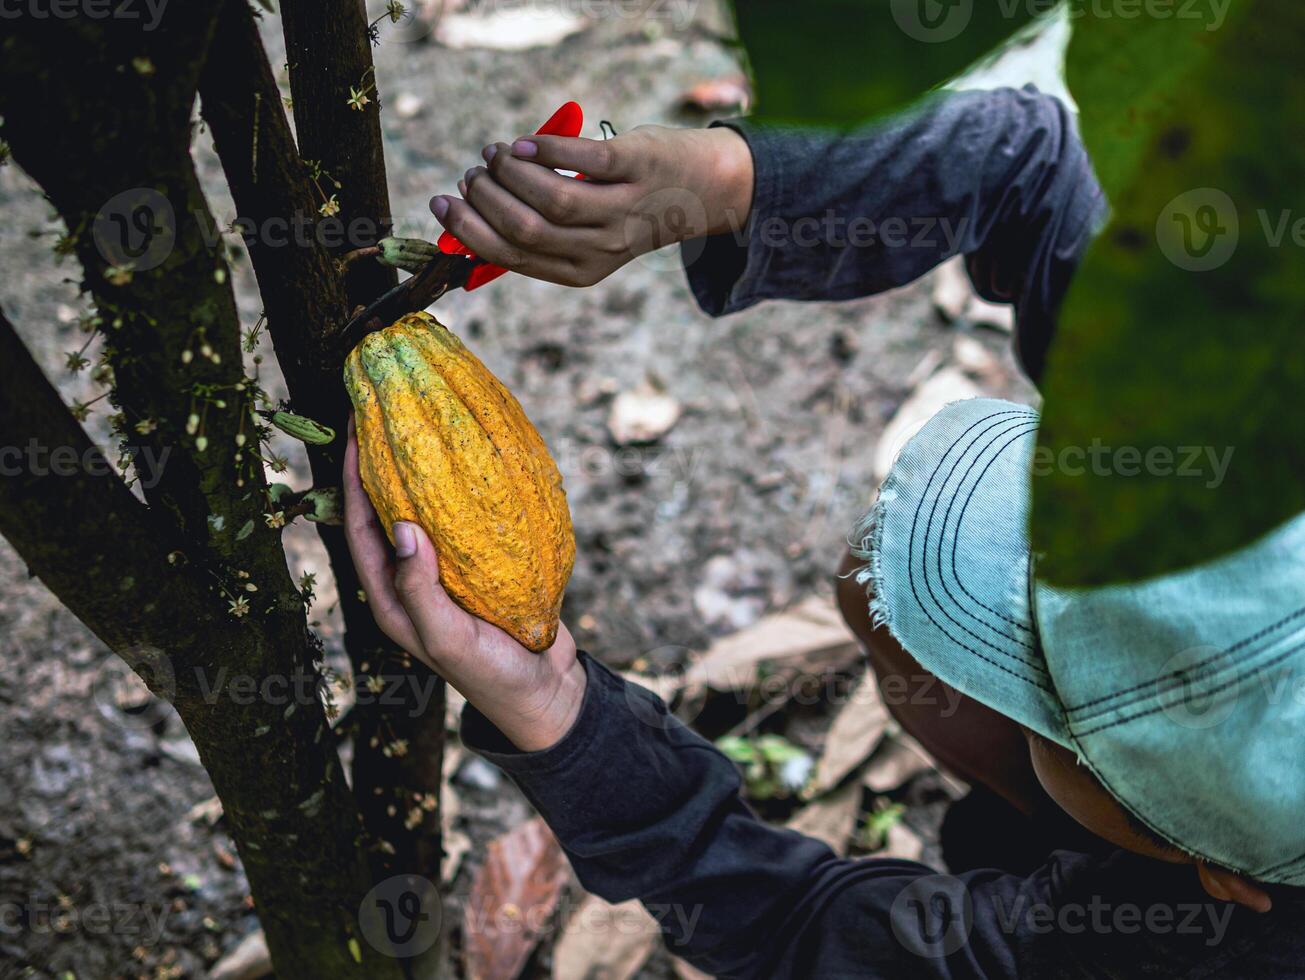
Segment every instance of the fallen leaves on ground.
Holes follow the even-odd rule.
[[[832,789],[869,757],[878,745],[890,721],[889,713],[880,696],[876,679],[872,672],[867,672],[850,692],[845,702],[840,708],[826,737],[824,750],[817,763],[815,777],[807,795],[815,797]]]
[[[556,980],[628,980],[636,975],[659,942],[660,930],[656,922],[636,899],[613,906],[594,895],[587,895],[569,920],[553,952],[552,977]]]
[[[441,863],[441,880],[446,886],[450,885],[456,877],[462,861],[472,846],[471,837],[457,826],[461,810],[461,799],[446,776],[441,795],[441,837],[443,852]],[[450,772],[446,766],[445,773]]]
[[[918,835],[903,823],[899,822],[889,827],[886,832],[886,842],[884,846],[870,856],[881,859],[891,858],[914,861],[920,861],[923,851],[923,842]]]
[[[541,818],[536,817],[489,843],[485,861],[472,884],[464,912],[464,952],[466,971],[471,980],[503,980],[518,976],[549,923],[570,873],[560,846]]]
[[[257,980],[272,974],[272,964],[263,930],[259,929],[245,936],[210,969],[207,980]]]
[[[209,826],[215,826],[221,819],[224,814],[223,805],[218,797],[214,796],[193,806],[187,813],[185,817],[186,822],[195,823],[204,822]]]
[[[657,441],[673,427],[682,414],[682,406],[675,398],[666,393],[651,381],[646,380],[634,388],[620,392],[612,402],[607,422],[609,433],[616,445],[644,444]]]
[[[717,640],[686,673],[688,686],[707,686],[719,691],[745,690],[757,684],[762,665],[772,665],[781,661],[801,660],[803,668],[842,666],[858,656],[858,643],[830,598],[811,596],[785,611],[764,617],[751,626]]]
[[[995,304],[982,299],[975,291],[967,273],[963,256],[958,256],[939,266],[935,271],[933,285],[932,301],[939,313],[949,321],[964,320],[975,326],[982,326],[1008,333],[1014,329],[1014,307],[1008,304]]]
[[[686,108],[705,113],[717,113],[729,110],[746,111],[751,101],[751,90],[747,80],[743,75],[730,75],[699,82],[687,90],[681,97],[681,105]]]
[[[983,392],[960,368],[948,366],[921,382],[902,405],[884,429],[875,451],[874,466],[876,478],[882,482],[887,476],[902,449],[924,426],[929,420],[948,404],[957,401],[979,397]]]
[[[435,39],[447,47],[461,49],[471,48],[516,51],[552,46],[591,25],[588,18],[557,5],[518,3],[496,10],[495,5],[444,14],[435,24]]]
[[[848,844],[855,830],[862,794],[862,787],[857,782],[852,782],[826,796],[811,802],[791,818],[786,824],[788,828],[823,842],[841,856],[847,853]]]

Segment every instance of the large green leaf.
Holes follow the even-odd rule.
[[[1298,109],[1305,95],[1299,48],[1305,37],[1305,5],[1298,0],[1236,0],[1226,22],[1161,19],[1084,16],[1076,19],[1068,66],[1070,88],[1082,108],[1083,134],[1112,199],[1112,224],[1089,252],[1067,298],[1049,364],[1034,497],[1033,534],[1044,577],[1063,585],[1088,585],[1149,576],[1207,560],[1248,543],[1305,508],[1305,193],[1305,123]]]
[[[950,78],[1000,43],[1039,12],[1055,7],[1053,0],[802,0],[737,0],[735,8],[740,38],[748,54],[755,77],[758,116],[772,121],[849,126],[910,102]]]

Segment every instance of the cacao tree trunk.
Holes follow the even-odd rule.
[[[297,148],[252,14],[247,4],[228,2],[219,19],[213,45],[222,57],[209,59],[199,81],[203,117],[210,127],[243,227],[256,230],[245,236],[264,302],[264,311],[295,410],[344,432],[350,407],[341,381],[342,353],[335,334],[355,305],[366,304],[394,283],[394,272],[371,260],[352,265],[353,275],[343,273],[341,256],[376,243],[375,234],[391,227],[374,93],[365,113],[348,108],[351,72],[367,73],[372,61],[365,23],[353,4],[315,4],[313,18],[295,28],[300,53],[312,67],[312,82],[295,103],[299,140],[317,139],[315,166],[310,168]],[[409,872],[439,883],[441,854],[440,813],[417,802],[441,799],[445,690],[442,679],[397,648],[377,627],[366,604],[340,528],[317,525],[330,559],[345,627],[345,645],[358,684],[370,684],[383,695],[361,699],[348,721],[354,737],[353,786],[372,846],[368,849],[377,877]],[[331,486],[339,483],[342,443],[307,448],[315,486]],[[310,229],[293,249],[277,245],[257,230],[288,226]],[[313,171],[347,175],[338,194],[338,214],[320,214],[335,183],[312,177]],[[332,118],[346,132],[334,141],[326,140],[318,114]],[[346,37],[337,27],[347,20],[359,29],[347,56],[340,51]],[[292,66],[291,81],[304,72]]]
[[[397,978],[404,971],[359,934],[359,907],[380,869],[416,871],[438,882],[438,812],[413,832],[387,837],[392,820],[369,823],[346,785],[322,706],[315,696],[243,697],[230,681],[247,677],[260,691],[316,688],[320,655],[274,527],[250,413],[255,387],[241,364],[240,329],[222,243],[189,157],[195,92],[205,78],[205,109],[239,208],[253,216],[318,210],[246,3],[199,0],[167,12],[153,32],[123,20],[17,19],[0,44],[0,131],[17,161],[41,186],[69,229],[63,248],[77,256],[96,306],[124,442],[167,462],[140,500],[110,467],[86,467],[74,477],[29,474],[0,483],[0,529],[31,568],[79,618],[177,708],[223,803],[280,976]],[[263,249],[250,247],[274,339],[296,405],[342,430],[346,410],[331,342],[352,300],[334,256],[318,248]],[[6,322],[0,317],[0,437],[8,445],[66,446],[97,460],[88,438]],[[443,722],[442,698],[423,715],[396,710],[411,736],[409,762],[372,774],[364,787],[370,817],[388,810],[386,794],[438,789]],[[332,528],[323,534],[338,578],[353,660],[376,673],[417,670],[379,635],[360,598],[341,535]],[[339,444],[311,453],[314,476],[323,485],[338,484]],[[381,269],[349,280],[353,291],[382,289],[393,276]],[[356,204],[385,217],[383,167],[378,182]],[[128,226],[143,218],[148,227],[138,248],[121,249]],[[380,166],[379,128],[363,160]],[[379,710],[366,724],[378,731],[390,720]]]

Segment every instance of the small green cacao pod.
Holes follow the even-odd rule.
[[[277,411],[271,415],[269,421],[277,428],[296,439],[312,445],[325,445],[331,443],[336,437],[334,430],[306,417],[283,411]]]
[[[379,260],[385,265],[412,273],[417,272],[430,261],[441,254],[439,248],[434,244],[418,239],[387,237],[378,242],[380,253]]]
[[[304,515],[308,521],[332,525],[343,525],[343,500],[340,488],[326,488],[314,489],[305,494],[303,498],[304,503],[311,505],[311,510],[306,511]]]

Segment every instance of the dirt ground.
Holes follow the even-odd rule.
[[[874,495],[873,451],[883,427],[911,390],[923,360],[948,363],[958,334],[968,334],[999,360],[983,386],[992,393],[1029,398],[1000,333],[945,321],[933,307],[930,280],[887,295],[839,305],[771,303],[716,322],[697,311],[675,255],[658,253],[583,292],[511,277],[472,294],[451,294],[435,310],[516,393],[560,460],[574,516],[579,556],[563,613],[581,645],[611,665],[671,669],[718,637],[812,593],[825,593],[849,531]],[[189,812],[213,793],[177,718],[166,711],[125,714],[111,698],[118,663],[0,543],[0,924],[0,977],[202,976],[219,954],[256,926],[233,847],[222,829]],[[726,22],[713,3],[654,3],[637,15],[620,3],[559,42],[522,51],[448,47],[420,29],[382,30],[377,57],[393,209],[403,234],[435,237],[426,203],[432,193],[451,190],[486,142],[527,132],[570,97],[587,109],[586,135],[596,136],[602,118],[622,131],[639,124],[703,125],[709,116],[679,108],[680,94],[697,82],[737,74]],[[0,304],[68,399],[93,397],[97,386],[64,370],[63,354],[85,342],[75,319],[89,308],[75,288],[76,270],[57,263],[50,250],[61,228],[31,182],[13,164],[0,169]],[[613,396],[651,378],[685,407],[679,423],[654,445],[616,451],[605,427]],[[469,832],[477,845],[523,818],[525,805],[495,772],[474,771],[458,784]],[[201,135],[193,153],[220,220],[235,218],[211,145]],[[326,569],[313,533],[296,527],[287,534],[294,571]],[[234,276],[244,324],[253,325],[261,307],[247,263]],[[340,648],[326,586],[317,607],[328,648]],[[275,16],[264,26],[273,66],[285,63]],[[298,486],[307,485],[303,461],[287,443]],[[87,425],[103,439],[106,412],[98,411]]]

